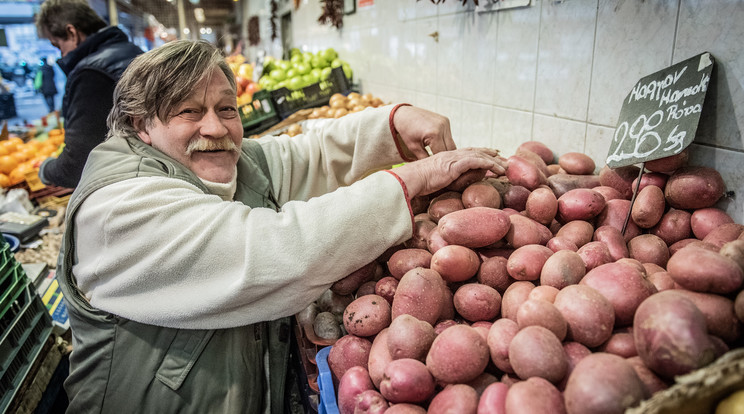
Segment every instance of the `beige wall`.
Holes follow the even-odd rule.
[[[341,58],[350,63],[363,92],[371,92],[387,101],[407,102],[442,113],[450,118],[455,140],[459,146],[492,146],[509,156],[524,140],[537,139],[549,145],[558,155],[574,150],[590,154],[601,168],[604,164],[624,97],[640,78],[707,50],[715,57],[716,63],[697,138],[692,146],[693,163],[717,168],[737,197],[720,203],[740,223],[744,223],[744,140],[741,133],[744,121],[744,0],[532,0],[528,7],[484,13],[478,11],[471,0],[464,7],[461,0],[449,0],[437,6],[428,0],[374,0],[374,6],[361,8],[345,17],[342,31],[316,23],[321,12],[319,0],[303,0],[295,11],[289,2],[281,2],[280,12],[292,12],[293,45],[313,52],[326,47],[336,47]],[[268,15],[268,0],[251,0],[251,14]],[[264,42],[263,47],[273,54],[281,53],[279,43]],[[262,26],[262,39],[270,39],[268,19]],[[438,32],[438,41],[429,35]]]

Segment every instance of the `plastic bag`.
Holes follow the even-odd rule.
[[[39,69],[36,73],[33,86],[36,91],[40,90],[42,86],[42,71],[40,70]]]

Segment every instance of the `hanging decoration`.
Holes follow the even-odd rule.
[[[322,7],[323,12],[317,21],[321,24],[329,24],[339,29],[343,26],[344,0],[320,0],[324,3]]]
[[[259,18],[258,16],[251,16],[248,23],[248,36],[249,44],[252,46],[258,45],[260,43]]]
[[[277,31],[277,14],[278,6],[276,0],[272,0],[270,5],[271,11],[271,15],[270,19],[271,25],[271,39],[272,41],[276,40],[278,36]]]

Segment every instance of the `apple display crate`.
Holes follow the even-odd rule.
[[[330,76],[326,79],[296,90],[290,90],[284,87],[271,91],[271,96],[279,116],[283,119],[286,118],[298,110],[321,106],[328,104],[331,96],[336,93],[347,94],[351,91],[351,83],[344,73],[342,67],[340,66],[332,69]]]
[[[244,135],[246,136],[265,130],[278,123],[281,119],[276,110],[270,93],[266,90],[259,90],[253,96],[253,100],[249,103],[239,107],[239,111],[244,131]]]

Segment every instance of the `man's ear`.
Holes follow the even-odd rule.
[[[137,132],[138,137],[146,144],[151,145],[152,141],[150,137],[146,127],[146,123],[144,119],[140,117],[133,117],[132,122],[133,120],[133,125]]]

